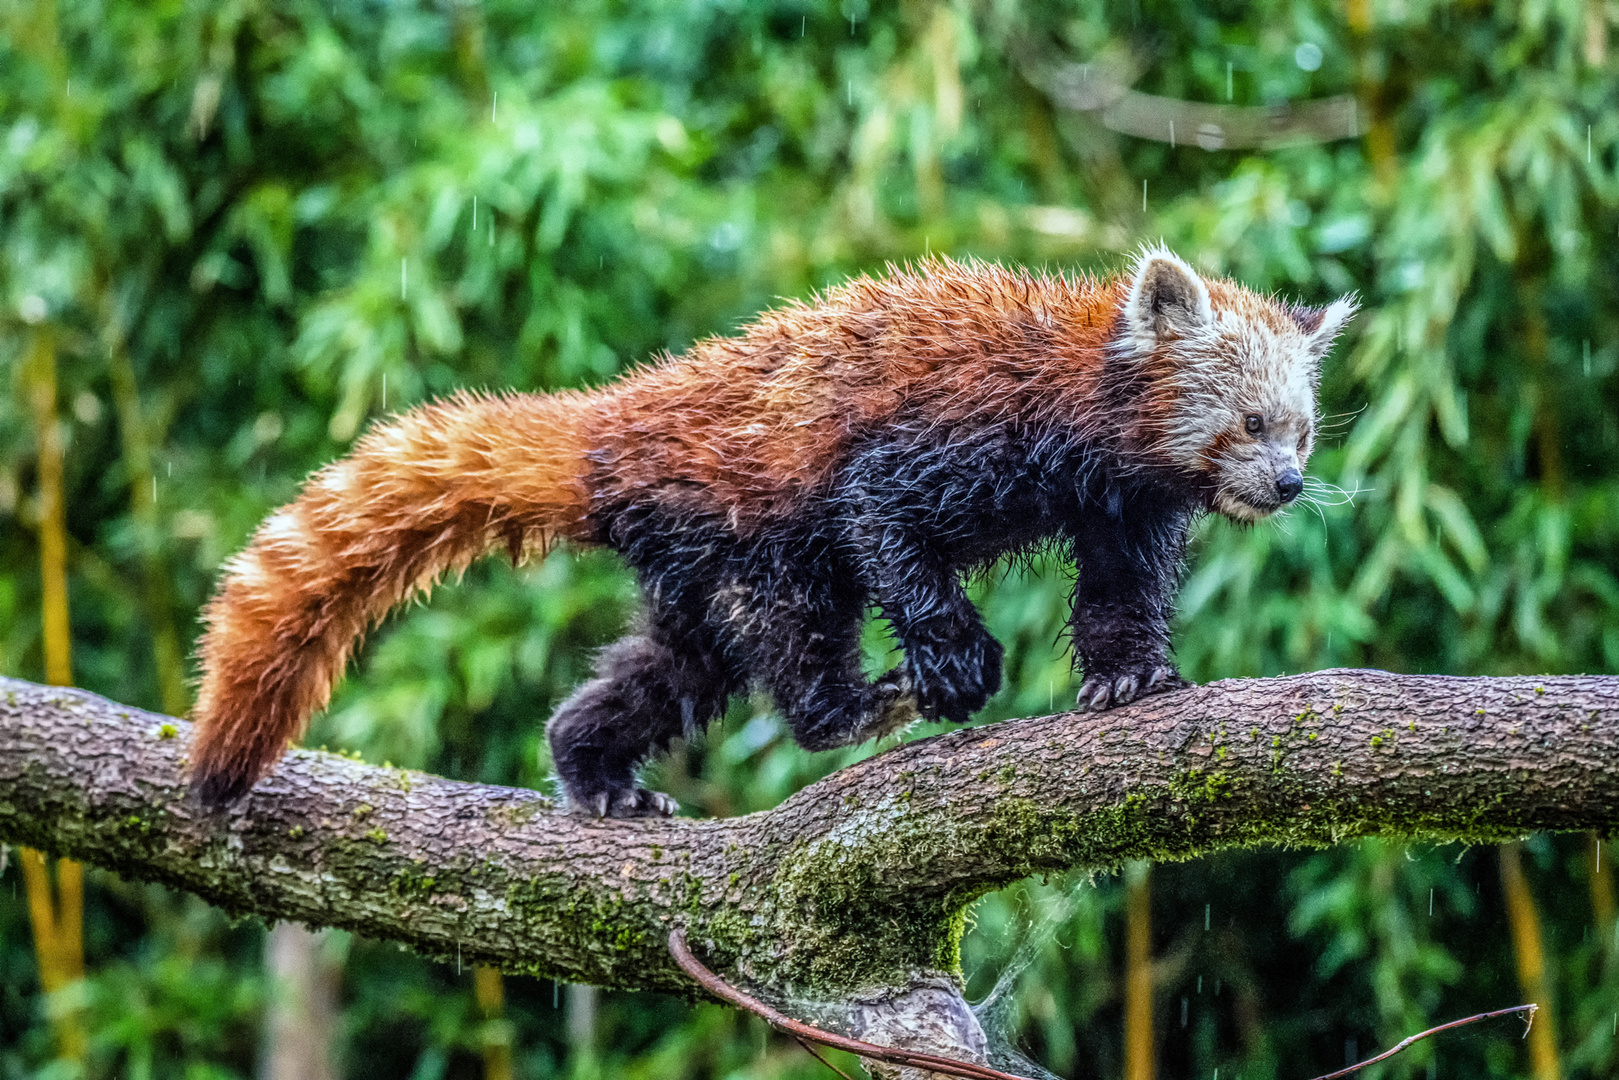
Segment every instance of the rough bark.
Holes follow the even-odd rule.
[[[1217,682],[1095,716],[1067,714],[997,723],[906,744],[830,776],[767,812],[724,820],[594,821],[563,815],[538,793],[471,784],[296,750],[240,804],[221,816],[203,813],[185,789],[189,725],[77,691],[0,679],[0,837],[190,891],[234,912],[343,928],[405,943],[428,955],[596,985],[693,992],[665,949],[670,928],[681,925],[710,967],[775,994],[845,1003],[956,973],[964,908],[981,894],[1031,874],[1114,867],[1128,859],[1174,860],[1243,844],[1325,845],[1365,834],[1487,843],[1541,830],[1590,829],[1612,836],[1619,817],[1619,677],[1463,678],[1336,670],[1285,678]]]

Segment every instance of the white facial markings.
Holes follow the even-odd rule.
[[[1320,363],[1357,306],[1354,296],[1344,296],[1321,311],[1318,320],[1306,309],[1289,308],[1229,284],[1217,283],[1218,308],[1207,284],[1185,262],[1160,246],[1143,249],[1136,258],[1123,314],[1124,332],[1113,346],[1118,354],[1144,361],[1168,408],[1152,413],[1153,439],[1171,463],[1214,480],[1213,508],[1237,520],[1255,521],[1280,508],[1297,490],[1288,474],[1303,470],[1313,446]],[[1247,429],[1250,415],[1262,421],[1258,432]]]
[[[1220,310],[1208,335],[1169,343],[1176,404],[1168,429],[1167,449],[1177,464],[1210,474],[1216,482],[1214,509],[1243,522],[1258,520],[1284,505],[1277,482],[1289,469],[1303,470],[1313,443],[1317,360],[1313,335],[1282,330],[1237,311]],[[1250,432],[1249,416],[1258,417],[1258,432]]]

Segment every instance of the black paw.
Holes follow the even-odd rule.
[[[963,724],[999,690],[1002,680],[1003,647],[979,624],[953,639],[908,639],[905,643],[906,659],[903,669],[910,680],[918,709],[925,718]]]
[[[569,811],[577,815],[604,818],[670,817],[678,811],[678,803],[670,796],[638,787],[633,787],[610,791],[601,791],[585,797],[568,799]]]
[[[1088,675],[1078,690],[1075,712],[1100,712],[1114,706],[1120,706],[1150,694],[1181,689],[1194,685],[1185,679],[1170,664],[1155,664],[1110,674]]]

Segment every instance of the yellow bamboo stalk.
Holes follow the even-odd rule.
[[[1600,834],[1594,832],[1589,834],[1587,852],[1593,919],[1597,931],[1601,952],[1612,960],[1616,954],[1616,913],[1615,894],[1612,882],[1610,864],[1614,855],[1614,848],[1611,844],[1604,852]]]
[[[32,334],[28,370],[29,400],[35,421],[39,491],[39,535],[42,583],[42,611],[46,683],[62,686],[72,685],[70,636],[66,570],[66,536],[63,488],[63,452],[57,414],[57,382],[54,339],[49,326],[40,326]]]
[[[1134,862],[1126,866],[1127,900],[1127,919],[1125,997],[1124,1080],[1153,1080],[1155,1074],[1154,1041],[1152,1009],[1152,975],[1150,893],[1150,863]]]
[[[1600,68],[1606,64],[1608,49],[1608,19],[1607,6],[1604,0],[1586,0],[1583,51],[1584,60],[1588,66]]]
[[[1545,956],[1537,908],[1523,871],[1521,843],[1513,842],[1500,846],[1500,873],[1514,948],[1520,985],[1526,1000],[1540,1006],[1528,1035],[1532,1074],[1536,1080],[1560,1080],[1561,1076],[1551,998],[1545,972]]]
[[[1374,16],[1371,0],[1346,0],[1345,18],[1359,71],[1357,82],[1357,97],[1363,113],[1366,152],[1379,185],[1386,192],[1391,188],[1397,173],[1397,152],[1392,119],[1385,99],[1386,93],[1372,39]]]
[[[50,326],[42,325],[32,331],[26,376],[28,397],[36,428],[39,498],[43,641],[46,682],[63,686],[72,685],[70,628],[66,570],[66,535],[63,487],[63,452],[57,416],[57,388],[55,344]],[[83,977],[84,969],[82,938],[83,868],[73,860],[58,859],[54,901],[44,854],[24,848],[21,857],[42,987],[48,995]],[[87,1045],[82,1016],[73,1011],[56,1013],[54,1023],[60,1057],[82,1062]]]
[[[475,998],[485,1018],[482,1040],[485,1080],[513,1080],[512,1056],[512,1029],[510,1024],[502,1019],[504,992],[502,975],[497,968],[480,966],[473,969]]]

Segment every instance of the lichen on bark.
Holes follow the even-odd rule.
[[[981,894],[1028,875],[1112,868],[1129,859],[1180,860],[1233,845],[1320,846],[1363,835],[1488,842],[1549,828],[1615,831],[1619,812],[1619,677],[1459,678],[1329,670],[1282,679],[1221,681],[1094,716],[1065,714],[986,725],[905,744],[826,778],[767,812],[723,820],[597,821],[562,814],[543,795],[367,765],[338,755],[295,750],[242,802],[223,814],[204,813],[188,792],[185,762],[191,726],[80,692],[0,679],[0,837],[190,891],[236,913],[346,928],[435,956],[604,986],[694,992],[666,952],[669,929],[681,926],[710,965],[778,1000],[854,1001],[958,976],[964,911]]]

